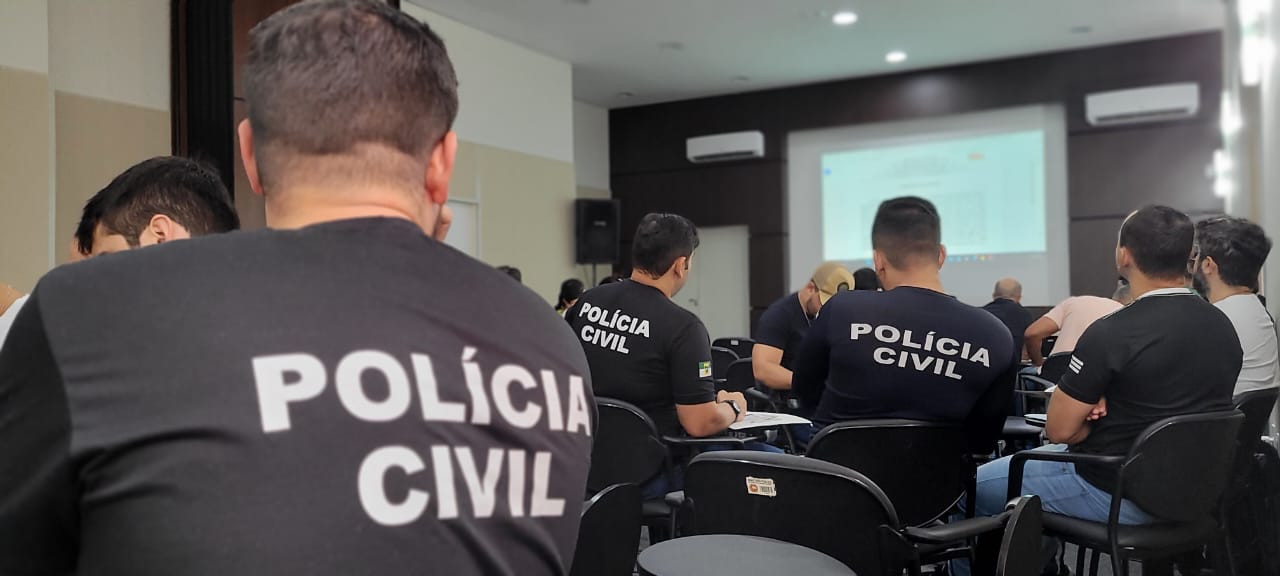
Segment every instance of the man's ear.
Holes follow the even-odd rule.
[[[671,269],[674,273],[676,278],[683,278],[689,274],[689,261],[688,257],[681,256],[674,261]]]
[[[239,150],[248,181],[253,192],[260,196],[264,194],[256,161],[255,143],[253,137],[252,128],[248,119],[241,121],[237,128],[239,139]]]
[[[426,167],[425,184],[426,197],[429,203],[443,206],[448,200],[449,187],[456,158],[458,144],[456,133],[451,130],[444,135],[431,151]]]
[[[1219,274],[1219,267],[1212,257],[1203,257],[1200,261],[1200,269],[1206,276],[1211,275],[1215,276]]]
[[[190,233],[181,225],[168,216],[163,214],[155,214],[149,222],[145,230],[146,234],[150,236],[154,239],[154,243],[158,244],[173,240],[185,239],[190,238]]]
[[[883,275],[887,266],[887,259],[881,251],[877,250],[873,250],[873,264],[874,270],[879,276],[883,277]]]
[[[947,250],[944,244],[940,244],[939,249],[938,259],[937,263],[940,270],[942,268],[946,260],[947,254]]]

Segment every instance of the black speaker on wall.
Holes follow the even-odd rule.
[[[575,203],[575,214],[576,262],[580,264],[599,264],[616,262],[619,255],[620,233],[619,223],[620,219],[620,204],[618,200],[578,199]]]

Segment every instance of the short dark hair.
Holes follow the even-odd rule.
[[[244,79],[249,118],[261,159],[267,166],[266,180],[276,152],[322,155],[349,153],[359,144],[383,144],[415,158],[429,151],[451,127],[458,110],[456,75],[442,40],[425,24],[378,0],[315,0],[295,4],[267,18],[252,29]]]
[[[872,244],[874,249],[881,251],[895,268],[906,268],[913,260],[924,259],[935,262],[941,251],[941,227],[939,215],[934,205],[928,200],[912,196],[884,200],[878,208],[872,228]]]
[[[567,308],[567,304],[571,301],[577,300],[583,293],[585,288],[584,284],[581,280],[574,278],[570,278],[561,283],[557,301],[556,310],[562,310]]]
[[[1195,244],[1195,228],[1188,215],[1169,207],[1156,205],[1143,207],[1129,216],[1122,225],[1119,235],[1119,246],[1128,249],[1138,270],[1152,278],[1167,280],[1184,279],[1188,274]]]
[[[857,270],[853,273],[855,281],[854,290],[877,290],[881,287],[878,276],[875,271],[871,268],[864,267]]]
[[[130,167],[111,181],[101,194],[99,222],[107,232],[123,236],[129,245],[135,247],[139,245],[140,235],[156,214],[168,216],[194,236],[228,232],[239,228],[239,218],[231,202],[229,193],[217,173],[207,166],[189,158],[163,156],[146,160]],[[91,206],[86,204],[86,215]],[[96,195],[89,203],[99,199]]]
[[[1211,257],[1217,265],[1223,281],[1228,285],[1247,287],[1255,291],[1258,289],[1258,277],[1272,247],[1272,242],[1260,226],[1245,219],[1224,216],[1198,222],[1195,227],[1200,258]]]
[[[516,281],[522,283],[522,274],[519,268],[513,266],[501,265],[495,269],[507,275]]]
[[[679,257],[690,257],[700,244],[696,227],[690,220],[680,215],[665,213],[651,213],[644,216],[636,230],[632,246],[632,255],[633,267],[653,277],[664,276]]]
[[[85,256],[91,255],[93,249],[94,237],[97,226],[101,220],[104,208],[111,191],[109,186],[98,191],[84,204],[81,216],[74,234],[77,252]]]

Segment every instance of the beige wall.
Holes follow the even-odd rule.
[[[7,283],[24,292],[28,292],[49,266],[50,204],[50,118],[49,85],[47,76],[39,73],[0,67],[0,143],[0,283]]]

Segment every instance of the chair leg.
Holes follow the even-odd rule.
[[[1090,558],[1090,567],[1089,576],[1097,576],[1098,574],[1100,559],[1100,551],[1095,549],[1091,551]]]
[[[1129,563],[1127,558],[1117,552],[1118,550],[1113,549],[1111,554],[1112,572],[1114,576],[1129,576]]]
[[[1078,545],[1076,558],[1075,571],[1076,576],[1084,576],[1085,560],[1085,548]]]
[[[1210,554],[1213,560],[1215,576],[1235,576],[1236,572],[1233,558],[1232,558],[1229,535],[1226,530],[1219,530],[1217,537],[1210,549]]]

